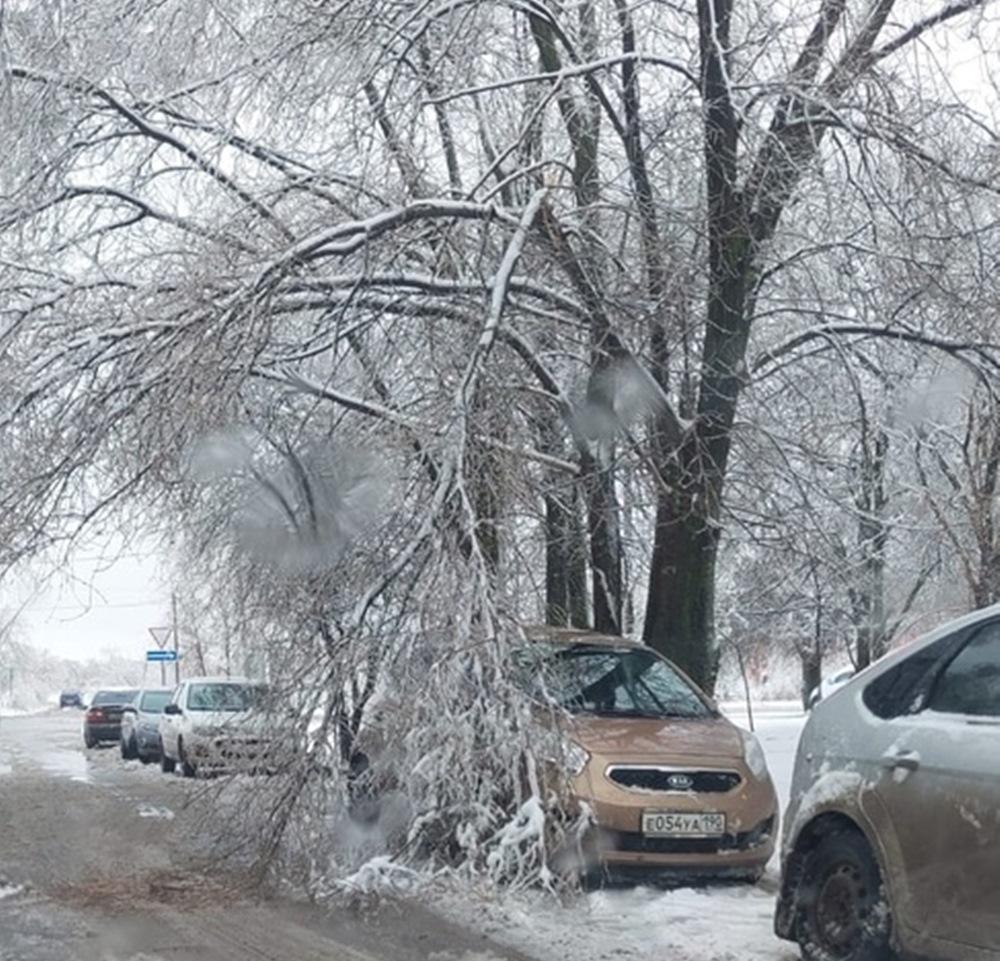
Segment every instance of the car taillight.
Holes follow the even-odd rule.
[[[98,708],[94,708],[89,710],[87,714],[87,720],[94,721],[102,720],[104,717],[104,711]]]

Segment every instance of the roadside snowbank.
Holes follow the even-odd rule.
[[[571,957],[576,961],[645,961],[668,958],[678,961],[793,961],[798,955],[794,947],[779,941],[772,932],[774,894],[761,886],[732,885],[662,890],[644,887],[592,892],[561,907],[543,894],[518,895],[499,902],[459,902],[453,899],[439,906],[448,919],[473,927],[498,941],[545,961]]]

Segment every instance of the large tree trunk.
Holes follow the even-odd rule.
[[[676,477],[666,479],[673,489],[661,491],[658,504],[644,628],[644,641],[668,657],[706,690],[712,690],[718,664],[714,625],[714,605],[718,534],[715,525],[707,521],[700,509],[699,485]]]
[[[714,601],[719,511],[732,439],[732,425],[745,377],[745,355],[752,311],[749,302],[755,252],[744,197],[737,185],[738,122],[730,96],[727,64],[732,0],[699,0],[702,93],[705,105],[704,126],[709,274],[701,374],[695,425],[688,431],[679,449],[658,458],[661,479],[644,636],[649,643],[676,661],[703,689],[713,690],[718,660],[714,626]]]

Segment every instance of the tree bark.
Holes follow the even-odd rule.
[[[545,496],[546,623],[555,626],[588,627],[587,558],[586,546],[579,514],[579,505],[575,486],[566,486],[564,478],[559,478],[563,483],[561,491],[551,484]]]
[[[801,694],[803,708],[808,708],[809,695],[820,685],[822,678],[822,657],[820,651],[812,645],[800,649],[801,679],[802,677]]]
[[[874,430],[874,439],[869,441],[866,430],[862,445],[862,460],[857,505],[859,512],[858,540],[860,556],[860,586],[853,592],[852,603],[857,633],[856,661],[859,671],[884,655],[887,645],[887,619],[885,603],[885,554],[889,533],[889,527],[885,517],[887,502],[885,487],[885,470],[889,447],[889,436],[879,427]]]
[[[703,494],[701,479],[690,474],[686,477],[676,470],[665,476],[670,489],[661,491],[658,501],[644,630],[644,641],[669,658],[708,692],[713,688],[718,665],[718,654],[715,640],[714,609],[718,530],[702,512]]]

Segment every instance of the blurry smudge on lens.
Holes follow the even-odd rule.
[[[243,434],[216,434],[201,443],[191,459],[193,477],[206,481],[227,479],[234,495],[230,521],[236,542],[257,560],[291,573],[324,570],[336,564],[359,536],[375,522],[385,508],[391,486],[388,467],[376,454],[347,445],[336,445],[331,442],[306,444],[301,450],[288,447],[280,451],[270,447],[256,458]]]

